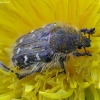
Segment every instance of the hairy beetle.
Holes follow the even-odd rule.
[[[50,63],[52,63],[55,59],[59,62],[63,72],[66,73],[64,65],[64,61],[66,60],[66,55],[72,52],[75,56],[85,56],[83,55],[91,56],[91,54],[90,53],[86,51],[86,47],[90,47],[91,46],[90,44],[91,40],[90,39],[90,35],[94,34],[95,28],[93,28],[89,29],[89,30],[85,28],[80,30],[74,28],[68,25],[64,26],[59,25],[59,24],[54,23],[46,25],[42,28],[40,28],[36,30],[32,31],[29,33],[21,37],[16,41],[16,45],[13,50],[13,52],[12,61],[15,67],[18,67],[18,71],[16,74],[18,77],[20,79],[26,76],[36,72],[40,72],[46,70],[44,69],[51,67],[47,64]],[[84,48],[85,52],[81,53],[76,52],[76,49],[82,49],[80,48]],[[6,67],[6,66],[1,63],[2,68],[6,70],[10,70],[10,69]],[[85,36],[85,34],[88,34],[88,37]]]

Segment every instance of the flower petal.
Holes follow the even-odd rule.
[[[39,94],[43,95],[44,96],[49,98],[56,99],[67,98],[72,95],[73,91],[73,89],[68,90],[70,91],[66,91],[62,89],[60,90],[55,93],[48,93],[40,91]]]

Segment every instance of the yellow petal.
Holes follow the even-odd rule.
[[[33,85],[26,85],[25,88],[25,92],[29,92],[34,88]]]
[[[55,93],[48,93],[40,91],[39,94],[49,98],[56,99],[67,98],[72,95],[73,91],[73,89],[71,89],[68,91],[66,91],[62,89],[61,89]]]
[[[11,100],[12,96],[12,92],[10,92],[0,95],[0,100]]]

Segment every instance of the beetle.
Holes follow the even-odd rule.
[[[73,55],[78,56],[83,56],[88,55],[86,56],[91,56],[93,55],[86,51],[86,48],[91,46],[90,44],[91,40],[90,39],[90,35],[94,34],[95,30],[95,28],[88,29],[86,28],[79,30],[75,28],[70,26],[71,25],[62,25],[62,26],[56,23],[52,23],[42,27],[44,28],[39,28],[30,32],[29,33],[24,35],[18,39],[17,40],[15,46],[13,50],[12,62],[17,69],[18,67],[18,71],[19,72],[15,73],[19,79],[23,78],[33,73],[40,72],[41,72],[47,69],[45,68],[51,68],[50,63],[53,63],[58,61],[62,69],[62,72],[66,73],[65,67],[64,65],[64,61],[66,61],[66,57],[69,53],[73,53]],[[5,70],[9,70],[11,69],[7,68],[1,61],[1,68]],[[78,49],[82,49],[83,47],[85,52],[80,53],[75,50]],[[85,35],[88,34],[88,37]]]

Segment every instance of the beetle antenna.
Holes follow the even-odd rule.
[[[82,29],[79,31],[84,33],[85,34],[83,35],[88,34],[88,38],[90,39],[90,35],[94,34],[95,32],[95,28],[90,28],[89,30],[86,28]]]
[[[90,40],[90,35],[94,34],[95,32],[95,28],[91,28],[90,30],[87,30],[88,37]]]

